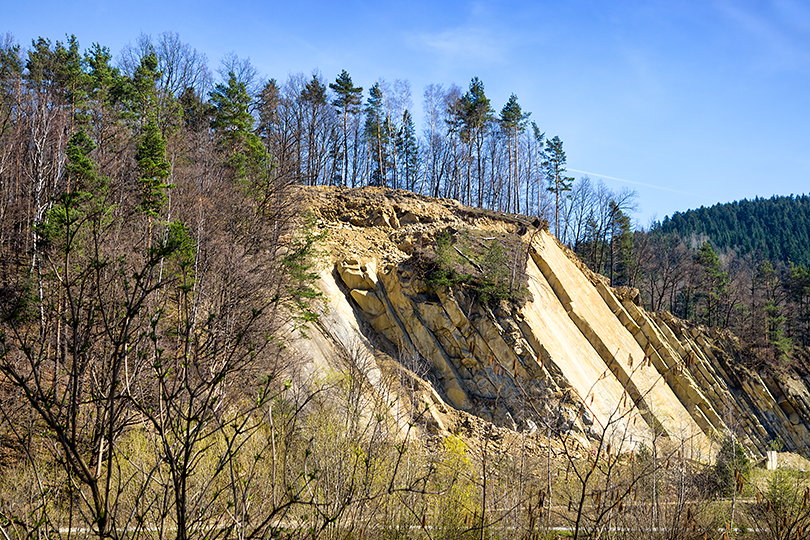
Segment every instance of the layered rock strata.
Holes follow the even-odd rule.
[[[732,335],[686,324],[665,313],[650,313],[641,308],[633,291],[613,289],[586,268],[540,224],[511,216],[465,208],[455,202],[378,189],[354,190],[319,188],[304,192],[321,228],[328,233],[320,286],[328,300],[319,333],[333,335],[338,347],[355,339],[399,358],[417,359],[428,364],[437,391],[449,405],[511,429],[563,429],[581,434],[584,443],[605,436],[627,450],[658,437],[681,442],[696,459],[710,459],[719,439],[731,433],[745,441],[752,453],[761,453],[776,439],[788,450],[809,453],[810,396],[806,379],[798,372],[763,375],[741,365],[741,348]],[[409,262],[419,245],[431,241],[447,227],[517,235],[526,247],[526,302],[483,305],[459,287],[430,287]]]

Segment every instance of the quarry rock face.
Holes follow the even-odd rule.
[[[604,436],[625,451],[660,438],[677,442],[695,459],[710,460],[722,438],[733,433],[753,454],[762,455],[775,440],[787,450],[810,454],[810,394],[806,377],[799,372],[759,373],[742,365],[740,344],[731,334],[692,325],[665,313],[649,313],[638,305],[638,290],[610,288],[602,277],[592,273],[537,221],[463,207],[458,202],[375,188],[356,190],[322,187],[301,191],[325,236],[319,286],[327,300],[310,345],[303,339],[296,346],[328,364],[330,355],[344,355],[359,342],[378,359],[385,357],[409,367],[424,366],[418,375],[433,384],[432,426],[444,430],[439,410],[451,409],[465,412],[505,428],[520,430],[561,430],[577,435],[585,445]],[[520,269],[527,293],[521,302],[484,302],[464,286],[430,286],[413,262],[420,247],[435,243],[438,235],[448,231],[474,231],[486,240],[507,234],[519,239],[526,267]],[[376,392],[392,390],[377,380]]]

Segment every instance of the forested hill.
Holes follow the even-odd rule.
[[[675,233],[685,238],[705,235],[720,251],[730,247],[742,255],[752,253],[759,259],[806,264],[810,263],[810,195],[792,195],[788,196],[774,196],[768,199],[758,198],[714,205],[684,212],[678,212],[664,219],[660,226],[662,232]]]

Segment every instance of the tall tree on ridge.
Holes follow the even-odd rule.
[[[313,75],[301,91],[299,98],[306,115],[303,133],[301,134],[306,140],[304,147],[307,156],[302,159],[304,181],[309,185],[319,185],[319,180],[323,180],[328,142],[332,129],[328,115],[326,87],[318,75]]]
[[[258,134],[263,138],[268,155],[272,159],[274,183],[280,187],[295,183],[298,174],[300,156],[296,150],[297,130],[291,129],[292,119],[290,101],[282,92],[275,79],[270,79],[265,85],[258,97],[257,109],[258,117]]]
[[[340,185],[347,185],[347,177],[349,173],[349,121],[359,114],[362,101],[362,94],[363,88],[354,86],[351,78],[346,70],[342,70],[335,82],[329,84],[329,88],[333,90],[337,96],[331,103],[341,115],[341,126],[342,130],[341,147]],[[353,173],[351,182],[353,188],[356,182],[356,175]],[[355,152],[354,161],[357,157]],[[358,144],[355,139],[354,144]],[[356,169],[356,163],[353,168]]]
[[[545,160],[544,146],[545,142],[545,133],[541,131],[536,122],[531,122],[531,131],[527,138],[527,177],[526,196],[527,214],[530,210],[529,201],[529,193],[530,185],[536,189],[536,213],[539,217],[547,214],[544,203],[544,194],[548,192],[543,189],[544,177],[542,164]]]
[[[234,73],[230,73],[227,82],[218,84],[209,95],[214,108],[213,119],[211,124],[218,136],[218,146],[225,158],[225,164],[231,171],[237,181],[242,183],[257,196],[268,164],[267,153],[260,138],[253,131],[254,119],[249,110],[252,100],[244,83],[238,81]]]
[[[477,200],[477,205],[481,206],[484,201],[484,174],[483,151],[485,142],[493,116],[493,110],[485,93],[483,84],[478,77],[473,77],[470,83],[468,91],[457,100],[451,107],[450,131],[458,131],[462,141],[467,145],[467,171],[462,202],[473,205],[472,194],[472,155],[474,149],[476,158]]]
[[[501,128],[506,137],[508,162],[508,191],[506,211],[520,213],[520,199],[519,190],[520,184],[519,149],[520,135],[525,131],[530,113],[523,113],[515,94],[511,94],[508,101],[501,111],[500,116],[500,122]],[[526,203],[528,207],[528,197]]]
[[[402,125],[397,136],[397,150],[400,156],[401,177],[403,181],[402,187],[411,191],[416,191],[419,165],[419,146],[416,137],[415,129],[412,117],[407,109],[403,112]]]
[[[560,223],[559,216],[563,194],[571,190],[573,181],[572,177],[565,176],[566,170],[566,157],[561,139],[558,136],[546,141],[545,152],[545,160],[543,163],[544,175],[548,185],[547,189],[555,195],[555,234],[560,235]]]
[[[390,140],[389,123],[384,107],[384,95],[379,83],[375,83],[369,90],[369,96],[365,110],[366,114],[365,135],[374,164],[370,180],[371,185],[385,186],[387,182],[388,162],[389,164],[388,149]]]

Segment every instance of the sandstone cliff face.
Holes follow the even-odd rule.
[[[807,380],[797,373],[764,376],[742,366],[740,346],[731,335],[685,324],[666,313],[648,313],[636,304],[638,295],[629,290],[616,291],[587,269],[545,229],[515,217],[466,208],[451,200],[433,200],[405,193],[379,189],[351,190],[315,187],[303,193],[321,228],[328,232],[319,286],[327,299],[322,319],[310,339],[297,345],[320,360],[361,347],[372,357],[382,351],[409,367],[424,366],[423,373],[435,386],[434,400],[511,429],[556,429],[578,434],[584,443],[603,434],[627,450],[658,436],[680,441],[696,459],[710,459],[719,438],[733,431],[753,453],[762,453],[773,440],[781,440],[786,449],[809,454],[810,395]],[[429,287],[410,262],[418,246],[432,241],[445,228],[518,236],[526,249],[525,268],[527,299],[522,303],[484,304],[459,287]],[[379,391],[389,392],[373,369],[368,371],[371,383]],[[433,413],[436,429],[443,429],[441,415]]]

